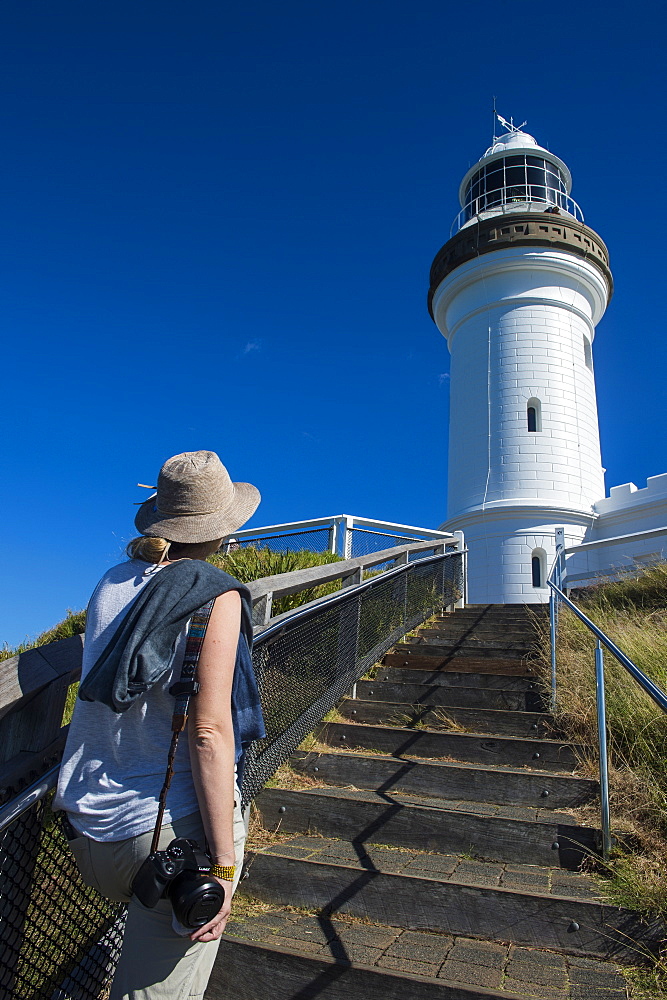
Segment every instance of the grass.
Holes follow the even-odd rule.
[[[267,780],[264,787],[270,788],[275,787],[287,790],[301,790],[322,787],[323,782],[300,770],[293,768],[288,761],[281,764],[271,778]]]
[[[85,610],[75,611],[68,609],[65,618],[55,626],[40,634],[34,639],[27,639],[16,647],[10,647],[5,643],[0,652],[0,662],[33,648],[41,646],[85,632]]]
[[[667,919],[667,715],[649,698],[611,654],[605,652],[605,683],[607,711],[611,818],[617,845],[608,862],[593,862],[606,894],[613,902],[642,913],[647,919]],[[667,687],[667,564],[657,564],[631,578],[624,578],[579,591],[573,595],[578,605],[646,675],[665,691]],[[587,627],[566,607],[560,614],[557,641],[557,700],[556,723],[564,737],[587,748],[581,770],[597,777],[597,745],[593,741],[597,731],[594,662],[595,640]],[[637,996],[667,996],[667,959],[637,979]],[[548,621],[539,618],[542,655],[548,661]]]

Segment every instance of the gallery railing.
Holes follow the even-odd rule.
[[[301,549],[318,552],[328,551],[339,554],[346,559],[367,555],[391,546],[422,540],[460,540],[458,534],[451,535],[442,531],[345,514],[240,530],[223,540],[222,552],[235,548],[253,546],[259,548],[268,548],[276,552],[297,551]]]

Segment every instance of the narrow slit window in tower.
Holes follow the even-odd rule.
[[[539,556],[532,556],[532,585],[537,588],[541,587],[541,565]]]
[[[532,587],[536,588],[544,588],[545,585],[544,580],[545,574],[546,554],[543,549],[536,549],[532,551],[531,562]]]
[[[585,364],[588,369],[592,371],[593,367],[592,350],[591,343],[584,333],[583,338],[584,354]]]
[[[532,398],[527,401],[527,428],[529,432],[537,432],[541,431],[541,407],[539,399]]]

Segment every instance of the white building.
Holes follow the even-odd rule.
[[[592,349],[596,328],[614,289],[605,244],[584,222],[581,210],[570,196],[572,181],[567,165],[524,132],[509,126],[462,179],[459,194],[462,209],[452,228],[454,233],[432,264],[429,304],[432,317],[447,340],[451,356],[448,506],[444,530],[463,529],[469,550],[469,602],[474,603],[534,603],[548,600],[547,575],[555,555],[555,528],[564,527],[565,548],[667,525],[667,475],[652,478],[644,491],[630,484],[614,488],[606,499],[601,461]],[[602,571],[661,556],[663,541],[652,538],[581,549],[569,562],[570,584],[595,578]]]

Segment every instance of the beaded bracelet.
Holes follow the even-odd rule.
[[[209,874],[227,881],[233,881],[235,874],[236,866],[224,866],[213,864],[210,868]]]

